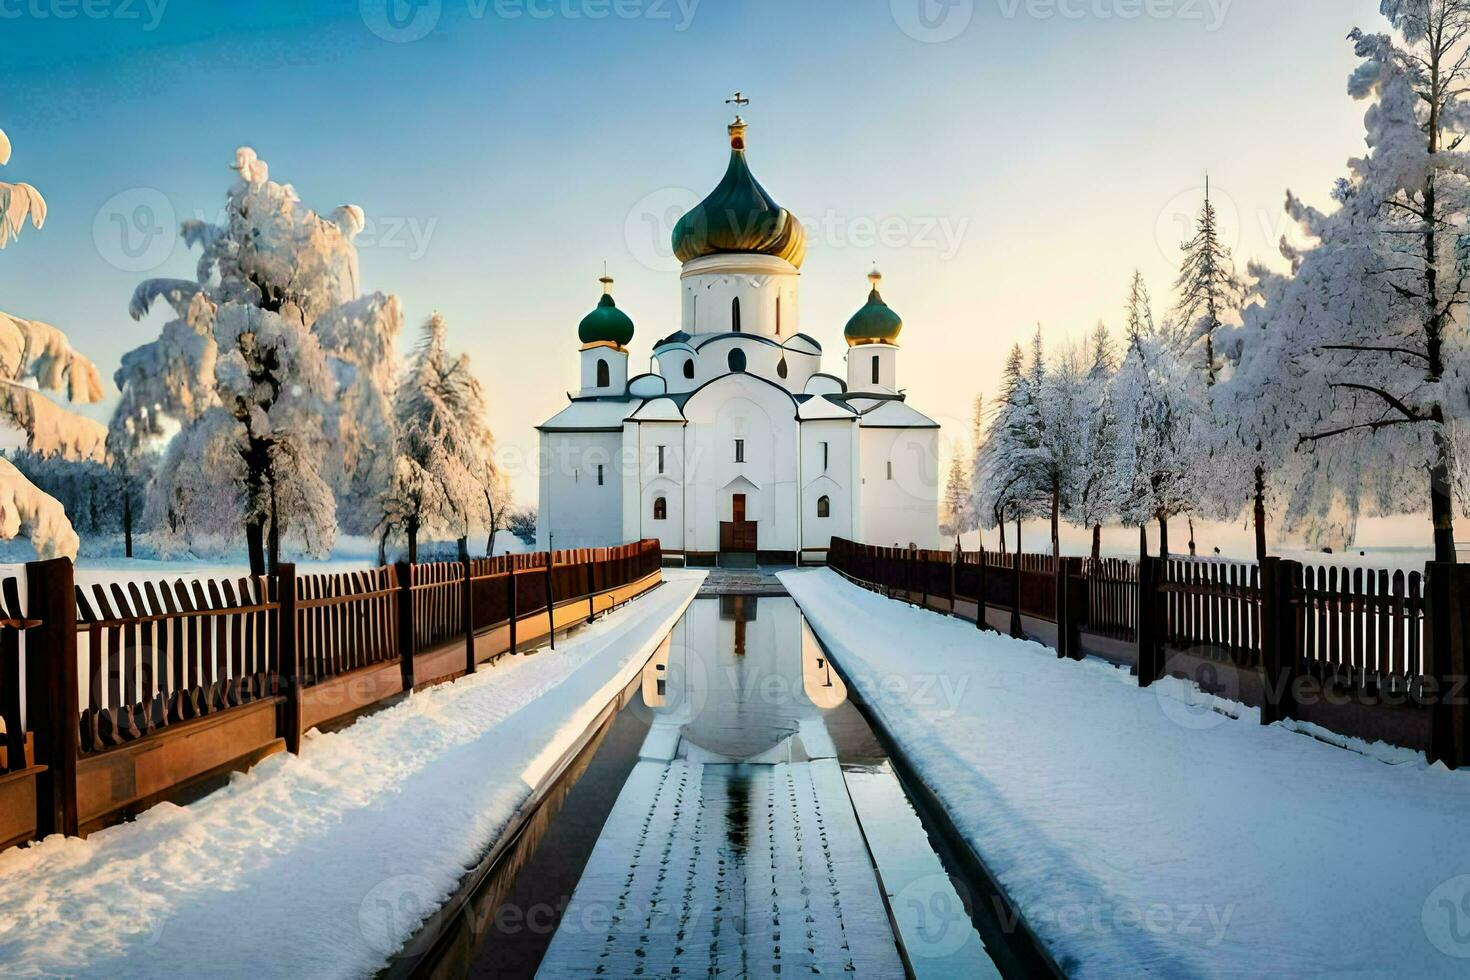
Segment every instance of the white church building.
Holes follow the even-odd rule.
[[[731,157],[726,175],[708,198],[681,219],[673,233],[674,252],[680,261],[681,329],[653,344],[654,373],[628,377],[634,321],[615,305],[608,277],[598,307],[579,324],[581,384],[566,408],[540,427],[539,548],[603,547],[646,538],[659,538],[666,554],[682,555],[692,564],[711,564],[725,554],[756,555],[765,562],[820,558],[834,536],[880,545],[938,547],[938,424],[911,407],[898,383],[901,319],[881,298],[876,269],[866,304],[847,322],[845,377],[822,372],[822,345],[801,330],[799,288],[807,234],[795,216],[777,204],[752,175],[745,156],[745,123],[739,117],[729,126]]]

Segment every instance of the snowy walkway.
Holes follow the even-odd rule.
[[[548,978],[583,976],[627,977],[824,975],[900,979],[904,974],[875,874],[836,759],[786,764],[739,766],[641,760],[622,791],[537,976]]]
[[[781,578],[837,661],[1063,967],[1077,976],[1464,976],[1470,969],[1470,774],[1427,768],[1420,757],[1389,751],[1396,766],[1275,726],[1264,729],[1249,709],[1237,720],[1189,705],[1195,689],[1173,680],[1142,691],[1126,672],[1095,662],[1058,661],[1051,650],[975,630],[971,625],[884,599],[823,570],[782,573]]]
[[[557,651],[506,659],[468,679],[424,691],[335,735],[312,735],[300,757],[275,756],[193,806],[157,806],[131,822],[82,840],[54,838],[0,855],[0,974],[149,977],[175,972],[218,977],[350,977],[372,975],[452,891],[562,752],[637,673],[695,596],[703,574],[666,570],[667,584],[559,645]]]

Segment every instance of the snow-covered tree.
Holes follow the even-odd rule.
[[[485,403],[479,384],[470,369],[468,355],[451,358],[446,345],[446,324],[437,312],[424,325],[424,337],[399,388],[395,405],[397,433],[391,485],[383,503],[383,523],[406,536],[409,560],[416,561],[418,534],[464,535],[471,524],[487,519],[485,490],[492,485],[489,458],[492,437],[485,423]]]
[[[1169,329],[1156,327],[1140,279],[1136,277],[1129,304],[1130,347],[1108,393],[1118,420],[1117,463],[1113,493],[1121,520],[1142,529],[1151,521],[1159,522],[1161,555],[1168,555],[1168,522],[1171,517],[1191,511],[1195,507],[1198,466],[1195,426],[1200,410],[1199,387]]]
[[[375,503],[387,485],[392,447],[389,413],[394,341],[401,328],[401,308],[394,297],[358,295],[357,253],[352,243],[365,224],[362,210],[354,206],[339,207],[325,217],[302,207],[293,187],[270,181],[267,165],[248,147],[237,150],[234,168],[241,177],[229,192],[221,225],[189,220],[180,229],[184,242],[201,249],[196,280],[149,280],[138,286],[129,310],[139,320],[162,298],[175,312],[158,339],[125,355],[116,379],[123,394],[110,430],[115,443],[132,451],[167,437],[172,424],[179,425],[151,487],[148,513],[155,523],[186,536],[228,534],[243,524],[253,572],[278,562],[282,536],[289,533],[312,555],[329,551],[341,518],[352,531],[371,525]]]
[[[1217,215],[1209,193],[1209,181],[1207,176],[1204,201],[1193,238],[1183,244],[1184,256],[1176,287],[1179,296],[1174,318],[1184,332],[1189,345],[1202,347],[1204,375],[1208,384],[1213,385],[1218,378],[1219,368],[1216,351],[1215,334],[1227,319],[1235,317],[1243,301],[1244,289],[1236,275],[1230,250],[1220,241]]]
[[[102,399],[100,376],[94,364],[74,349],[61,331],[49,324],[0,312],[0,417],[25,434],[28,451],[73,460],[102,460],[105,452],[105,430],[97,422],[65,409],[41,394],[41,390],[64,392],[72,403],[92,403]],[[79,540],[60,503],[38,490],[8,461],[0,470],[0,538],[29,537],[40,557],[77,556]],[[24,183],[0,183],[0,250],[16,238],[27,220],[38,230],[44,224],[47,203],[34,186]],[[12,152],[8,138],[0,130],[0,166],[8,163]]]
[[[1087,352],[1087,368],[1078,402],[1082,416],[1076,420],[1083,447],[1076,465],[1073,493],[1068,514],[1069,520],[1092,531],[1091,555],[1094,560],[1100,557],[1102,525],[1116,517],[1118,509],[1115,474],[1118,464],[1118,414],[1110,392],[1112,380],[1118,369],[1116,347],[1105,325],[1100,321],[1091,335]]]
[[[974,483],[975,512],[983,528],[1000,527],[1002,545],[1005,549],[1005,523],[1041,514],[1040,502],[1047,494],[1045,475],[1040,464],[1040,417],[1039,398],[1025,369],[1025,357],[1019,344],[1014,346],[1007,360],[1002,379],[1002,392],[983,445],[977,457],[975,470],[978,476]]]
[[[1033,338],[1032,361],[1029,386],[1036,394],[1037,407],[1036,462],[1040,475],[1050,527],[1053,558],[1060,558],[1060,525],[1062,514],[1072,508],[1085,452],[1086,380],[1075,353],[1067,351],[1049,367],[1045,360],[1041,331],[1039,326]]]
[[[940,528],[943,533],[955,537],[957,543],[967,529],[971,492],[963,460],[957,454],[951,462],[941,506],[941,521]]]
[[[537,527],[537,510],[533,506],[514,511],[508,521],[507,528],[515,537],[528,546],[533,545],[536,539]]]
[[[1367,156],[1349,162],[1350,175],[1335,188],[1336,210],[1325,214],[1288,195],[1288,211],[1316,243],[1305,252],[1282,248],[1293,261],[1296,275],[1271,305],[1265,363],[1277,362],[1270,394],[1293,416],[1307,461],[1296,477],[1285,511],[1289,525],[1305,530],[1314,543],[1345,543],[1359,515],[1430,511],[1437,561],[1455,560],[1453,513],[1456,492],[1464,505],[1464,474],[1454,449],[1470,413],[1466,404],[1466,285],[1470,270],[1470,243],[1463,220],[1470,208],[1470,155],[1460,148],[1470,128],[1470,0],[1383,0],[1381,8],[1396,34],[1353,33],[1350,38],[1363,62],[1349,79],[1350,95],[1372,103],[1365,116]]]

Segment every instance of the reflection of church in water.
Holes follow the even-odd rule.
[[[628,378],[634,321],[615,305],[608,278],[599,306],[580,323],[581,386],[569,406],[542,426],[538,547],[577,548],[659,538],[666,552],[708,562],[720,553],[759,553],[775,560],[793,560],[799,551],[826,549],[834,536],[888,545],[938,546],[937,424],[909,405],[898,381],[900,317],[883,301],[875,269],[866,304],[846,323],[846,377],[823,373],[821,344],[801,330],[799,286],[807,239],[802,223],[773,200],[749,170],[745,150],[746,124],[738,117],[729,127],[731,151],[728,169],[715,191],[677,223],[673,249],[681,263],[681,328],[653,344],[653,372]]]
[[[774,976],[784,973],[896,978],[905,976],[880,888],[837,756],[853,758],[879,751],[846,698],[846,690],[790,598],[697,599],[644,670],[640,698],[649,726],[631,774],[619,795],[538,973],[542,976]]]

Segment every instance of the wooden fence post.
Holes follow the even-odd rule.
[[[1138,677],[1139,687],[1149,688],[1162,674],[1160,633],[1163,625],[1160,621],[1159,591],[1163,560],[1143,555],[1139,559],[1138,580],[1138,612],[1137,617]]]
[[[1300,654],[1296,610],[1301,572],[1301,563],[1268,556],[1260,564],[1261,628],[1261,666],[1263,689],[1263,702],[1260,716],[1263,726],[1295,716],[1294,690],[1299,668]]]
[[[77,655],[76,608],[73,565],[67,558],[27,563],[27,618],[41,620],[41,625],[25,632],[26,719],[34,740],[34,763],[48,767],[37,779],[37,837],[58,833],[76,837],[78,832],[77,765],[80,748],[79,695]]]
[[[548,618],[548,635],[551,651],[555,652],[555,602],[553,570],[555,565],[555,552],[548,550],[545,577],[546,607]],[[621,563],[621,567],[626,571],[627,561],[625,557]]]
[[[1084,657],[1081,641],[1081,630],[1089,615],[1087,580],[1083,575],[1083,561],[1079,558],[1063,558],[1061,562],[1061,570],[1058,585],[1061,595],[1059,602],[1062,618],[1058,621],[1059,647],[1063,647],[1065,658],[1081,661]]]
[[[979,552],[979,566],[978,573],[976,626],[978,630],[989,632],[991,628],[988,622],[988,605],[987,601],[988,585],[987,578],[988,556],[982,540]]]
[[[414,567],[412,563],[404,561],[395,564],[398,581],[398,640],[403,688],[404,693],[411,693],[415,688],[414,659],[416,636],[413,595],[412,591]]]
[[[1432,713],[1430,746],[1427,754],[1429,763],[1442,762],[1450,769],[1456,769],[1468,762],[1466,748],[1466,704],[1461,680],[1467,676],[1465,591],[1465,578],[1457,565],[1445,563],[1427,563],[1426,568],[1426,647],[1432,661],[1425,673],[1434,679],[1435,697]]]
[[[963,557],[960,543],[957,538],[955,548],[950,558],[949,579],[949,614],[953,617],[956,613],[957,585],[957,568]]]
[[[290,753],[299,755],[302,735],[300,697],[302,681],[301,656],[297,626],[297,596],[296,567],[294,563],[279,563],[273,581],[277,606],[277,623],[274,635],[276,645],[275,660],[279,691],[285,699],[281,715],[282,736]]]
[[[461,537],[459,541],[459,553],[462,570],[462,616],[466,647],[466,674],[473,674],[477,672],[473,604],[473,563],[470,557],[467,537]]]
[[[1070,659],[1072,655],[1070,645],[1069,613],[1067,607],[1067,563],[1065,559],[1054,556],[1054,613],[1057,629],[1057,659]]]
[[[518,599],[516,568],[512,561],[508,576],[509,612],[509,654],[516,655],[517,651]]]
[[[586,574],[586,588],[588,603],[588,613],[587,624],[595,623],[596,616],[595,595],[595,566],[596,562],[595,551],[587,551],[584,563]]]
[[[1021,589],[1022,557],[1019,549],[1013,554],[1012,569],[1012,586],[1013,590],[1010,629],[1010,634],[1013,638],[1024,639],[1025,637],[1020,610],[1021,600]]]

